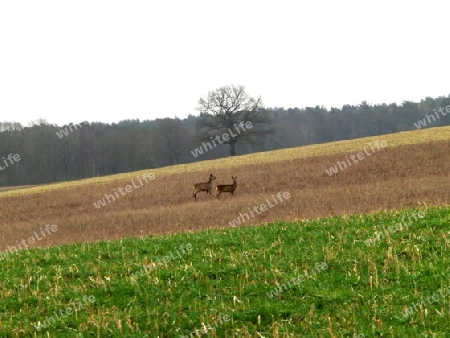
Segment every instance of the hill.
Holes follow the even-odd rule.
[[[140,170],[226,157],[230,154],[230,146],[220,145],[207,152],[198,138],[200,116],[189,115],[186,119],[166,118],[149,121],[127,120],[109,124],[100,122],[73,124],[62,126],[51,125],[44,120],[34,121],[28,128],[13,122],[0,122],[0,154],[6,158],[12,152],[21,158],[20,162],[7,163],[15,167],[0,173],[0,187],[52,183]],[[359,104],[346,104],[339,108],[312,107],[296,108],[267,108],[260,111],[260,116],[271,118],[270,128],[272,133],[256,144],[238,143],[235,150],[240,154],[249,154],[259,149],[264,151],[366,137],[434,127],[450,126],[450,95],[433,98],[427,97],[417,102],[406,101],[399,105],[395,103],[383,103],[373,105],[367,102]]]
[[[422,336],[445,337],[449,329],[448,300],[450,285],[448,278],[450,221],[449,194],[450,127],[304,147],[92,179],[4,191],[0,193],[1,241],[0,333],[9,336],[209,337],[411,337]],[[238,176],[237,196],[224,195],[218,200],[203,193],[196,202],[191,195],[191,183],[205,180],[211,172],[223,183],[231,183],[229,177]]]
[[[240,220],[242,225],[259,224],[284,220],[298,220],[357,213],[365,213],[430,205],[448,205],[450,198],[449,164],[450,160],[450,127],[442,127],[339,142],[287,149],[150,170],[0,192],[0,216],[2,220],[0,240],[0,249],[4,250],[22,239],[27,238],[47,225],[56,225],[59,230],[34,243],[32,247],[107,240],[108,239],[171,233],[186,231],[228,227]],[[199,197],[197,202],[192,199],[192,183],[206,181],[211,172],[217,177],[216,183],[231,183],[231,176],[238,176],[237,196],[223,195],[220,201],[203,193]],[[289,199],[284,198],[274,207],[267,206],[267,211],[257,213],[254,208],[271,201],[280,193],[289,193]],[[144,178],[144,174],[153,175],[154,180]],[[387,147],[379,147],[382,141],[386,142]]]

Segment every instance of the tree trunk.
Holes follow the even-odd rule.
[[[232,139],[230,139],[230,152],[231,156],[236,156],[235,149],[235,144],[236,142]]]

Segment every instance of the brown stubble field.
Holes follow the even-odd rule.
[[[142,176],[143,172],[128,174],[125,179],[104,179],[94,183],[69,186],[42,192],[24,189],[18,194],[0,194],[0,250],[4,250],[18,241],[29,238],[47,224],[57,224],[58,231],[35,243],[32,247],[37,247],[129,237],[154,235],[214,228],[227,228],[232,220],[255,206],[260,205],[279,192],[289,192],[290,198],[247,221],[243,225],[260,224],[273,221],[306,219],[330,216],[372,212],[412,207],[450,204],[450,144],[448,140],[402,145],[383,149],[330,177],[324,170],[358,151],[343,152],[327,155],[286,159],[220,167],[213,161],[207,161],[195,164],[195,170],[190,171],[188,165],[173,173],[155,170],[155,179],[98,209],[93,204],[106,194],[113,194],[119,188]],[[215,184],[232,184],[231,176],[238,176],[238,186],[234,197],[229,194],[222,194],[220,202],[213,196],[208,196],[203,192],[199,194],[197,202],[192,198],[192,184],[206,181],[211,172],[217,177]]]

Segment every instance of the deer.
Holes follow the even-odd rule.
[[[233,177],[232,175],[233,184],[227,185],[217,185],[216,187],[217,194],[216,196],[218,200],[220,195],[222,193],[223,193],[227,192],[232,194],[233,196],[237,186],[237,177]]]
[[[208,182],[195,183],[193,186],[193,196],[197,201],[196,197],[199,192],[204,191],[208,194],[212,195],[211,194],[212,186],[212,182],[217,178],[212,174],[210,174]]]

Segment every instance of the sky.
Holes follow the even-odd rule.
[[[43,119],[52,124],[60,125],[85,121],[111,123],[129,119],[150,120],[167,117],[185,118],[190,114],[197,115],[198,100],[212,90],[226,85],[244,85],[249,96],[260,97],[266,107],[298,108],[321,106],[329,108],[366,101],[370,104],[418,101],[426,97],[446,96],[450,95],[448,45],[450,28],[449,3],[445,1],[347,1],[287,1],[241,0],[143,1],[85,0],[69,1],[24,1],[0,1],[0,121],[15,121],[27,126],[32,121]]]

